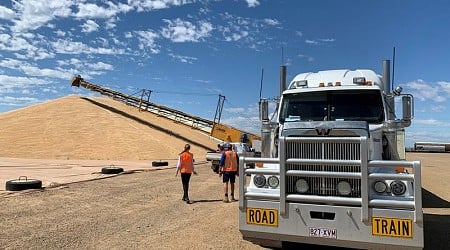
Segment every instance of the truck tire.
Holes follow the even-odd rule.
[[[166,161],[153,161],[152,164],[153,167],[168,166],[168,162]]]
[[[124,171],[122,167],[121,167],[109,166],[111,167],[106,167],[102,168],[101,173],[104,174],[116,174],[120,173]]]
[[[218,174],[219,172],[219,165],[212,165],[211,168],[212,169],[214,173]]]
[[[26,176],[22,176],[15,180],[10,180],[6,182],[6,187],[5,189],[9,191],[19,191],[29,189],[41,189],[42,187],[42,182],[41,180],[33,179],[27,179],[27,177]]]

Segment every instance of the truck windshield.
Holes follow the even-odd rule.
[[[384,120],[383,104],[380,90],[346,90],[344,91],[330,91],[308,92],[283,95],[283,102],[280,113],[280,122],[309,121],[334,121],[338,120],[351,121],[366,121],[369,123],[380,123]]]

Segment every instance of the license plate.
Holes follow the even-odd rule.
[[[380,217],[372,217],[372,234],[376,236],[385,236],[405,238],[412,238],[413,228],[412,230],[413,225],[411,219],[388,218]]]
[[[309,236],[312,237],[330,238],[337,239],[337,231],[336,229],[322,228],[309,228]]]
[[[278,227],[278,210],[276,209],[272,209],[252,208],[247,208],[246,218],[247,224],[251,224],[258,225],[267,226]]]

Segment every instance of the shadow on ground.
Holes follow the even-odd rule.
[[[422,189],[422,204],[423,208],[450,208],[450,202],[443,199],[431,192],[423,188]],[[450,229],[450,224],[449,227]]]
[[[208,199],[203,199],[201,200],[191,200],[191,202],[192,204],[197,203],[203,203],[218,202],[222,202],[222,200],[220,199],[212,199],[206,200]]]

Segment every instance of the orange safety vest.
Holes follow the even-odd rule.
[[[180,173],[192,173],[193,171],[193,154],[189,152],[184,152],[180,154]]]
[[[234,151],[230,150],[226,151],[225,152],[225,159],[223,167],[223,171],[236,171],[238,170],[237,159],[237,155]]]

